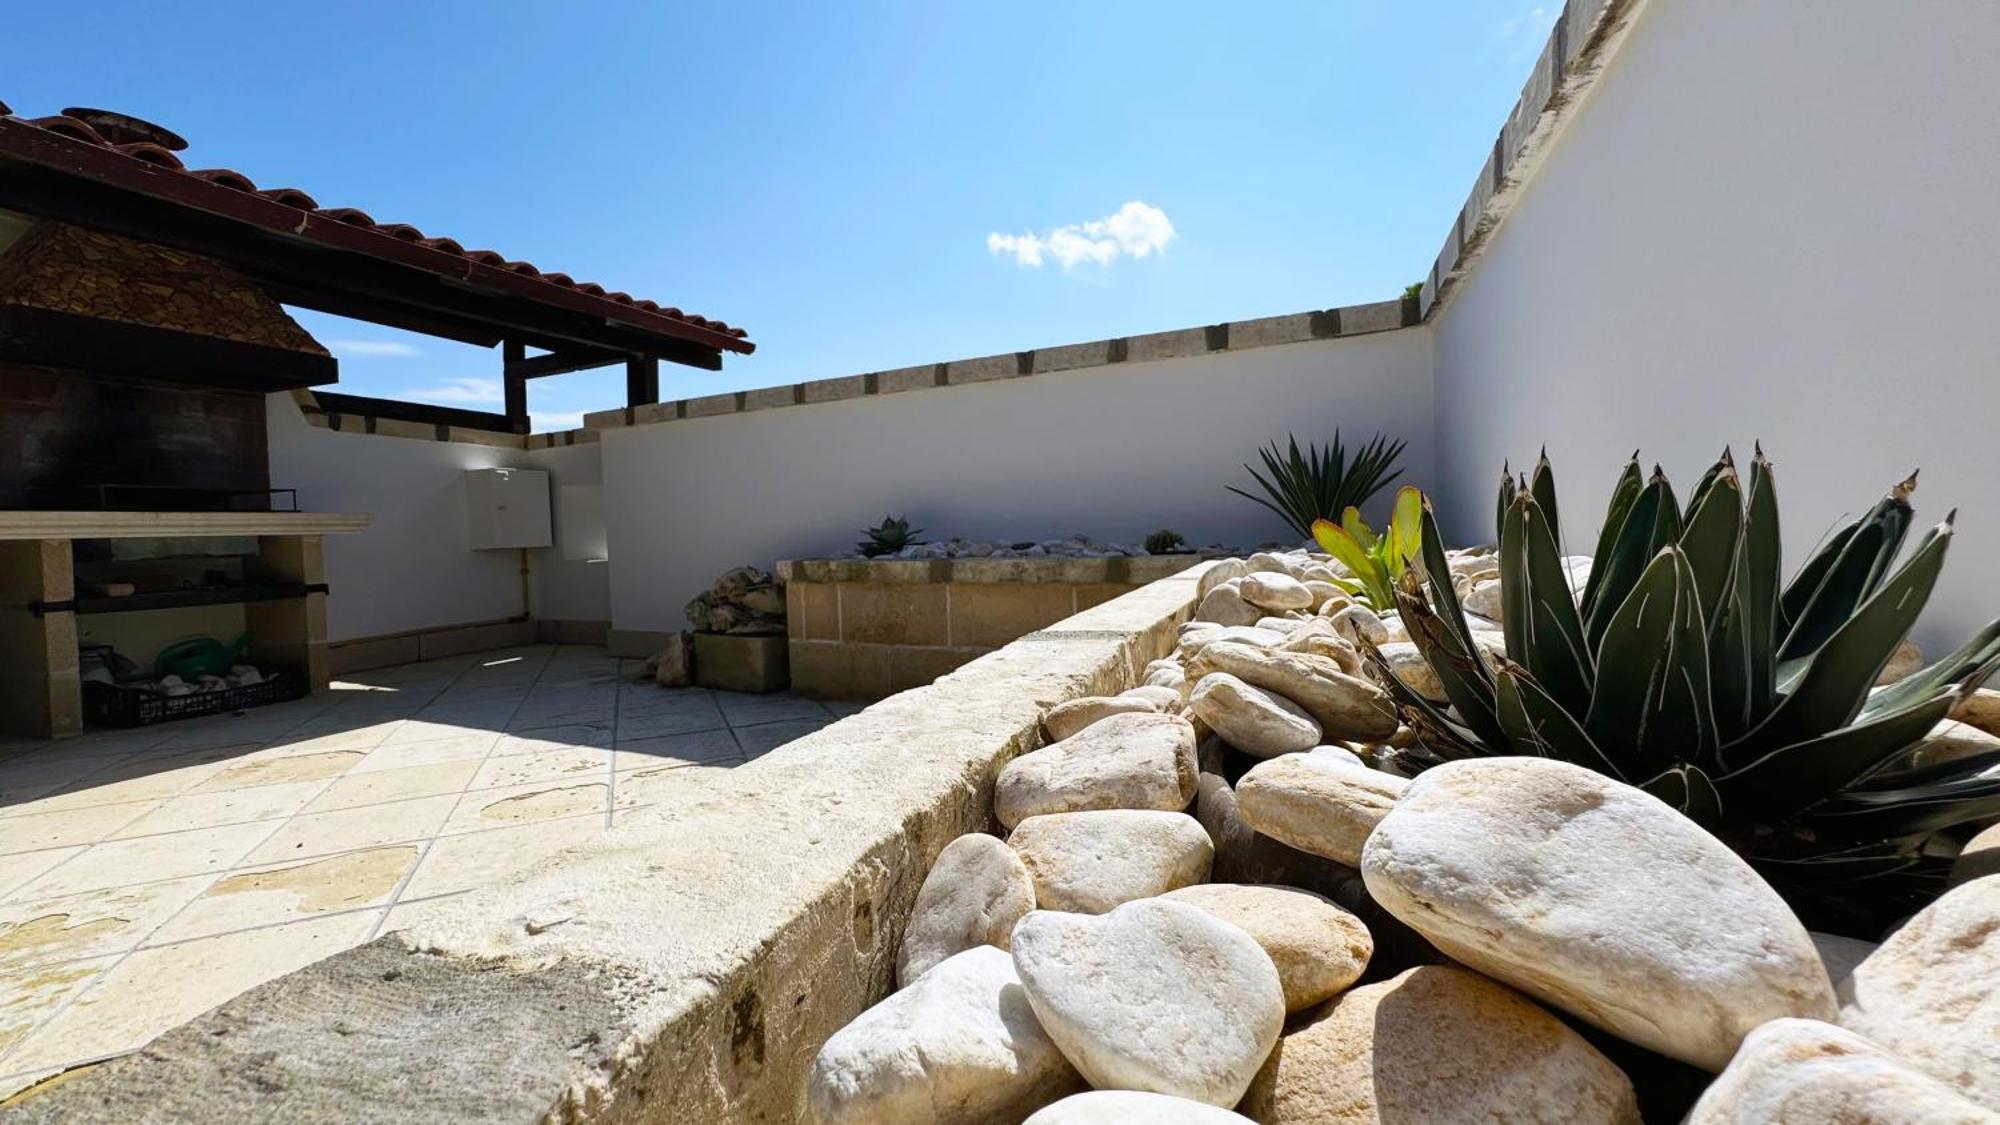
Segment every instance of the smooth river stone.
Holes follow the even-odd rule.
[[[1247,932],[1271,958],[1278,972],[1288,1013],[1321,1003],[1352,985],[1364,973],[1374,949],[1370,934],[1360,919],[1322,895],[1291,887],[1232,884],[1200,884],[1169,892],[1162,899],[1187,903]]]
[[[1068,701],[1050,709],[1043,717],[1043,725],[1051,740],[1058,741],[1070,738],[1092,725],[1115,714],[1155,712],[1162,710],[1149,699],[1133,696],[1090,696]]]
[[[994,836],[971,834],[955,839],[941,851],[920,888],[898,955],[898,983],[904,988],[929,969],[956,954],[985,944],[1006,950],[1014,923],[1036,906],[1032,879],[1016,852]]]
[[[1819,1021],[1786,1018],[1768,1022],[1750,1033],[1729,1065],[1703,1093],[1683,1125],[1899,1125],[1996,1125],[2000,1117],[1965,1099],[1946,1084],[1896,1058],[1861,1036]]]
[[[1333,659],[1316,655],[1219,641],[1203,648],[1189,660],[1189,674],[1201,679],[1212,673],[1226,673],[1296,704],[1320,724],[1324,738],[1370,742],[1393,736],[1400,722],[1387,693],[1373,683],[1345,673]]]
[[[1189,705],[1197,716],[1232,746],[1254,756],[1266,758],[1308,749],[1320,743],[1323,734],[1319,723],[1295,703],[1224,673],[1216,672],[1202,676],[1190,694]]]
[[[1025,994],[1009,953],[984,945],[959,953],[859,1016],[826,1041],[808,1077],[807,1100],[817,1122],[863,1125],[927,1125],[932,1122],[971,1125],[1021,1118],[1038,1107],[1083,1087],[1081,1078],[1042,1027]]]
[[[2000,875],[2000,822],[1984,828],[1968,841],[1955,860],[1949,876],[1950,885],[1955,886],[1991,875]]]
[[[1014,933],[1013,956],[1024,989],[1047,1034],[1094,1087],[1160,1092],[1226,1108],[1236,1104],[1278,1039],[1284,1016],[1283,990],[1271,959],[1248,933],[1192,906],[1163,899],[1132,901],[1100,917],[1039,910],[1024,918]]]
[[[1945,1082],[1957,1092],[1991,1110],[2000,1111],[2000,875],[1983,877],[1953,888],[1903,924],[1843,981],[1838,1023]]]
[[[1142,701],[1151,705],[1153,709],[1165,713],[1170,713],[1181,706],[1184,701],[1178,686],[1163,686],[1148,684],[1144,684],[1124,691],[1116,698]]]
[[[1641,1046],[1712,1071],[1721,1071],[1746,1033],[1770,1019],[1794,1016],[1831,1020],[1836,1009],[1832,985],[1807,932],[1780,897],[1737,855],[1703,829],[1653,796],[1577,765],[1541,758],[1484,758],[1445,763],[1417,777],[1365,842],[1360,868],[1375,900],[1454,959]]]
[[[1224,626],[1250,626],[1262,616],[1258,609],[1243,599],[1234,583],[1226,583],[1215,588],[1202,598],[1193,615],[1193,620],[1197,622],[1210,622]]]
[[[1411,968],[1391,980],[1346,991],[1309,1023],[1284,1037],[1244,1099],[1240,1111],[1265,1125],[1504,1122],[1543,1125],[1639,1125],[1635,1094],[1627,1075],[1559,1019],[1512,990],[1453,965]]]
[[[1183,1098],[1141,1091],[1097,1090],[1073,1095],[1043,1108],[1027,1118],[1023,1125],[1254,1125],[1251,1120],[1229,1110]]]
[[[1284,611],[1308,609],[1315,604],[1314,594],[1302,581],[1289,575],[1270,572],[1260,572],[1246,575],[1239,585],[1239,595],[1250,604],[1267,610]]]
[[[1239,815],[1256,831],[1294,848],[1350,866],[1359,866],[1364,843],[1411,783],[1404,778],[1360,765],[1347,764],[1327,755],[1287,755],[1256,765],[1239,779],[1236,792]]]
[[[1201,824],[1183,813],[1139,810],[1103,810],[1031,817],[1018,824],[1008,842],[1020,856],[1034,882],[1038,907],[1044,910],[1099,914],[1131,900],[1146,898],[1207,880],[1213,860],[1213,845]]]
[[[1185,809],[1195,794],[1197,777],[1195,729],[1185,718],[1149,711],[1110,715],[1064,740],[1016,758],[1001,771],[995,784],[995,809],[999,822],[1010,829],[1030,816],[1104,809],[1150,809],[1170,812]]]

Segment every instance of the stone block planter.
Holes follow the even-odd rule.
[[[1153,581],[1183,571],[1200,560],[1191,554],[1131,557],[792,560],[778,563],[778,575],[785,584],[792,687],[803,695],[869,703],[920,685],[1013,641]]]
[[[769,693],[783,691],[790,685],[787,638],[780,636],[748,636],[696,633],[694,637],[694,680],[700,687],[748,693]]]

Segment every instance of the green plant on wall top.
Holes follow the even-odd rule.
[[[1145,550],[1150,554],[1158,555],[1182,552],[1186,550],[1186,541],[1180,533],[1171,529],[1163,528],[1149,534],[1144,541]]]
[[[1268,476],[1244,464],[1264,493],[1263,497],[1230,485],[1227,490],[1252,500],[1282,517],[1300,539],[1310,538],[1313,521],[1337,519],[1348,507],[1357,507],[1400,475],[1400,470],[1391,471],[1406,442],[1390,442],[1380,434],[1356,451],[1351,464],[1337,429],[1331,443],[1323,449],[1310,443],[1302,453],[1295,437],[1288,435],[1288,451],[1281,452],[1275,443],[1258,451]]]
[[[865,556],[871,558],[898,552],[908,546],[922,542],[914,537],[922,533],[922,529],[912,529],[904,517],[885,517],[879,526],[863,529],[865,539],[857,544],[857,549]]]
[[[1361,518],[1357,507],[1346,507],[1339,524],[1322,518],[1311,525],[1311,532],[1320,547],[1354,574],[1353,583],[1340,582],[1349,592],[1362,595],[1378,612],[1396,609],[1395,587],[1409,560],[1418,556],[1422,539],[1421,519],[1426,499],[1416,487],[1405,485],[1396,494],[1390,523],[1378,537]]]
[[[1759,450],[1745,487],[1727,451],[1681,506],[1658,468],[1645,480],[1635,459],[1618,480],[1581,595],[1574,595],[1561,554],[1553,473],[1544,457],[1530,481],[1504,480],[1498,504],[1505,659],[1483,659],[1457,599],[1429,505],[1424,505],[1422,550],[1397,592],[1403,622],[1451,702],[1447,711],[1397,682],[1378,652],[1370,659],[1419,733],[1418,765],[1478,755],[1541,755],[1584,765],[1652,792],[1707,827],[1743,855],[1790,900],[1809,926],[1875,937],[1888,921],[1918,908],[1942,888],[1947,864],[1925,845],[1938,832],[2000,816],[2000,752],[1928,763],[1910,753],[1954,704],[2000,665],[2000,621],[1988,625],[1956,652],[1879,692],[1870,690],[1920,613],[1938,578],[1953,533],[1952,516],[1926,534],[1900,568],[1891,569],[1910,523],[1914,475],[1823,545],[1788,584],[1780,582],[1781,547],[1774,473]]]

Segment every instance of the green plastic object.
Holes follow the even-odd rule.
[[[249,635],[246,631],[229,647],[210,637],[192,638],[174,643],[161,650],[156,659],[154,673],[156,679],[172,673],[189,682],[205,675],[225,675],[231,666],[243,662],[249,643]]]

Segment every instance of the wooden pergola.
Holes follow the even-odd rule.
[[[281,303],[488,348],[501,344],[505,408],[501,414],[321,392],[329,409],[500,431],[528,432],[527,384],[530,379],[623,364],[628,406],[658,402],[660,361],[719,371],[724,351],[747,355],[755,349],[742,329],[601,287],[395,223],[381,223],[353,208],[323,207],[297,188],[264,189],[230,169],[188,170],[176,154],[186,143],[166,129],[125,115],[79,108],[41,119],[14,118],[0,102],[0,209],[87,226],[228,263]],[[89,326],[0,319],[0,358],[37,363],[35,355],[77,344]],[[127,364],[170,363],[182,370],[205,361],[217,342],[191,337],[118,348]],[[326,383],[326,367],[268,371],[269,389]],[[224,364],[242,370],[249,358],[238,351]]]

